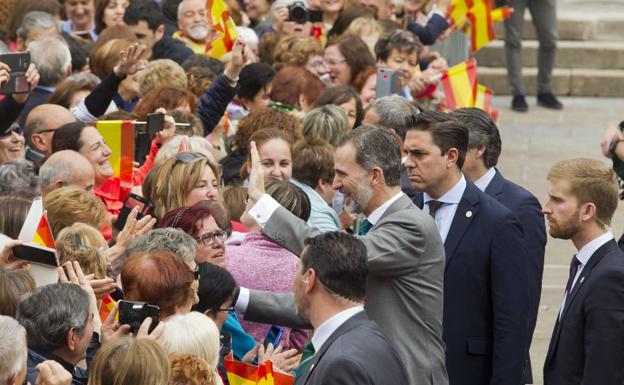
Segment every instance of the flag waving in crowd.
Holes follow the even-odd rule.
[[[474,53],[497,37],[494,31],[493,23],[506,19],[511,15],[512,9],[508,7],[493,8],[492,0],[454,0],[448,12],[449,19],[451,19],[451,24],[465,31],[470,37],[471,49]]]
[[[232,51],[235,41],[238,35],[235,24],[233,21],[228,9],[223,0],[206,0],[206,8],[209,14],[211,15],[213,23],[213,27],[217,33],[217,37],[211,41],[207,41],[205,53],[215,58],[220,59],[228,53]]]

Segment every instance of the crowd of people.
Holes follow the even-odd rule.
[[[548,198],[543,207],[532,193],[505,178],[496,167],[502,146],[499,130],[489,114],[475,107],[439,112],[439,75],[449,67],[446,59],[431,46],[456,32],[446,18],[450,0],[224,0],[238,33],[235,40],[213,18],[204,0],[0,0],[0,87],[27,87],[6,92],[0,101],[0,385],[229,384],[227,361],[258,365],[269,362],[276,373],[291,375],[295,384],[506,385],[533,384],[534,375],[529,354],[540,301],[547,229],[552,237],[572,240],[577,250],[544,367],[544,384],[620,384],[624,379],[624,257],[609,228],[619,197],[615,171],[596,159],[562,160],[550,168]],[[42,206],[55,242],[58,282],[42,284],[34,272],[35,262],[17,258],[18,251],[32,244],[23,235],[34,206]],[[119,147],[107,142],[99,121],[131,121],[134,139],[131,175],[122,178]],[[546,39],[538,102],[548,108],[562,108],[548,86],[553,47]],[[606,132],[603,152],[621,163],[622,127]],[[397,72],[398,86],[392,95],[379,94],[379,67]],[[520,74],[513,75],[515,110],[526,110]],[[18,52],[29,52],[28,66],[18,73],[10,63]],[[206,54],[217,41],[232,48],[219,59]]]

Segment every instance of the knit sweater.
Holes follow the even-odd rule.
[[[298,261],[298,257],[271,240],[263,234],[258,232],[247,233],[241,245],[235,246],[227,246],[226,251],[226,268],[233,276],[239,286],[257,290],[277,292],[287,292],[294,293],[294,280]],[[281,344],[288,348],[295,348],[301,351],[307,340],[307,335],[305,331],[286,328]],[[240,320],[244,329],[258,341],[263,341],[271,325]]]

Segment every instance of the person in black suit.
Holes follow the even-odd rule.
[[[446,253],[446,265],[444,281],[444,308],[443,325],[449,383],[453,385],[520,384],[527,352],[529,312],[528,285],[528,260],[522,230],[515,215],[500,203],[466,180],[461,171],[467,150],[469,133],[465,125],[448,114],[428,110],[416,116],[414,126],[407,131],[404,143],[407,159],[404,164],[413,187],[423,192],[415,195],[414,202],[434,217],[443,240]]]
[[[407,376],[400,358],[376,324],[368,319],[363,307],[366,294],[366,285],[368,272],[366,247],[362,241],[347,233],[329,232],[306,240],[295,278],[295,300],[298,314],[303,318],[309,320],[315,330],[311,340],[314,352],[309,365],[301,364],[307,368],[304,373],[299,373],[295,385],[321,385],[344,384],[372,385],[381,384],[408,385]]]
[[[524,384],[533,384],[533,379],[530,359],[528,351],[536,323],[541,292],[546,240],[545,222],[540,203],[534,195],[520,186],[504,178],[500,172],[495,168],[501,151],[501,140],[498,128],[487,113],[477,108],[460,108],[450,114],[466,125],[469,132],[469,139],[468,150],[462,171],[466,178],[480,189],[500,202],[517,216],[524,234],[529,266],[529,302],[530,316],[528,330],[527,362],[523,377]]]
[[[624,253],[618,246],[609,227],[618,202],[618,186],[613,169],[597,160],[581,158],[561,161],[555,164],[548,173],[548,200],[542,209],[548,221],[550,235],[555,238],[571,240],[578,251],[572,259],[569,278],[544,364],[544,385],[556,385],[598,384],[605,385],[624,383],[624,288]]]

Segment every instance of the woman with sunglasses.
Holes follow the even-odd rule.
[[[16,123],[7,128],[2,132],[0,132],[0,165],[1,165],[8,161],[23,159],[25,152],[25,139],[18,124]]]
[[[163,162],[153,170],[143,185],[143,194],[154,206],[155,217],[164,219],[165,214],[173,210],[186,207],[190,207],[203,200],[218,200],[220,196],[219,188],[220,184],[218,171],[216,167],[204,154],[196,152],[181,152]]]

